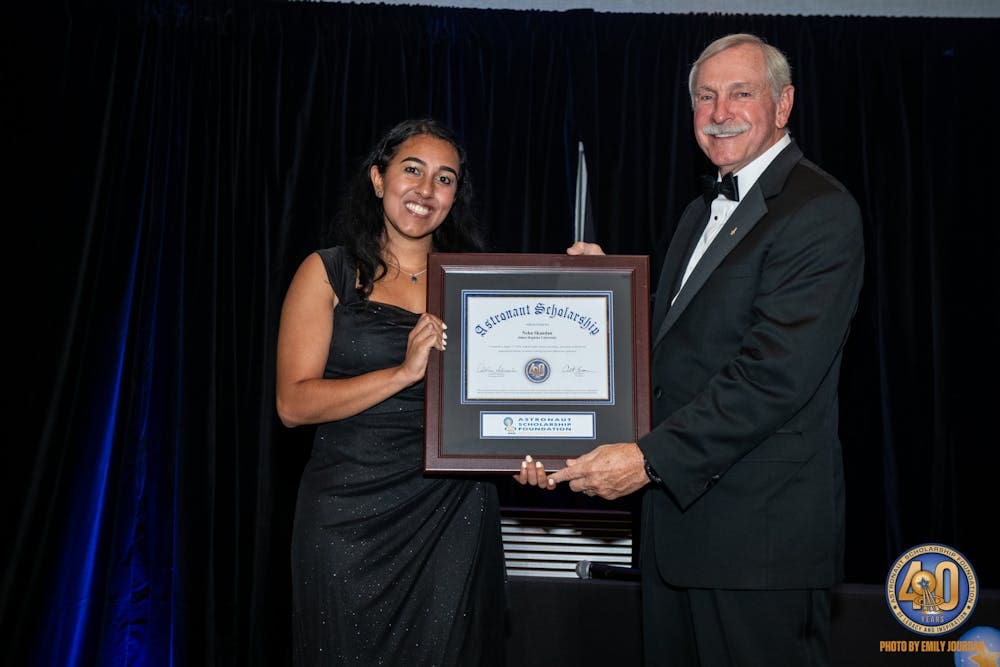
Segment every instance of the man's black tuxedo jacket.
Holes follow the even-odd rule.
[[[842,352],[858,299],[863,273],[863,240],[859,207],[843,186],[806,159],[794,141],[782,151],[745,195],[678,294],[677,290],[689,256],[708,219],[709,207],[700,197],[686,208],[668,248],[656,295],[651,323],[652,429],[638,444],[664,483],[648,486],[642,503],[642,567],[658,567],[665,581],[679,587],[757,589],[828,587],[841,577],[844,531],[844,482],[838,428],[837,390]]]

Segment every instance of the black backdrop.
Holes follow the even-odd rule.
[[[572,239],[577,144],[585,144],[597,241],[612,253],[649,254],[655,275],[676,219],[707,167],[692,138],[686,70],[705,43],[726,32],[754,31],[789,53],[797,92],[790,128],[807,155],[844,182],[860,201],[866,224],[867,280],[844,363],[841,427],[848,475],[848,579],[881,584],[893,559],[915,543],[942,542],[964,553],[987,588],[1000,587],[1000,565],[991,546],[996,524],[997,283],[991,268],[997,258],[995,47],[1000,21],[960,19],[614,14],[426,8],[316,3],[162,2],[129,5],[65,2],[42,9],[7,4],[2,8],[4,204],[10,408],[3,490],[5,548],[0,618],[6,664],[282,664],[288,661],[288,544],[295,489],[311,433],[281,428],[273,410],[274,346],[280,300],[298,262],[328,239],[328,224],[349,174],[377,135],[404,116],[433,115],[456,127],[468,146],[481,215],[496,251],[562,252]]]

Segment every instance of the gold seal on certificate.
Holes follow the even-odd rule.
[[[453,337],[447,353],[433,354],[428,367],[426,401],[427,431],[425,469],[429,472],[516,472],[526,451],[552,469],[561,468],[564,459],[585,452],[601,442],[633,441],[649,429],[648,384],[648,259],[643,256],[607,256],[456,254],[431,254],[428,272],[428,310],[445,320]]]

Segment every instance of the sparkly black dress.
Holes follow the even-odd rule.
[[[380,665],[435,666],[504,664],[504,568],[496,487],[492,483],[453,478],[426,478],[422,472],[424,441],[424,386],[421,382],[353,417],[319,425],[298,494],[292,546],[294,656],[297,667],[345,665],[368,667]],[[331,283],[339,299],[325,378],[347,377],[402,363],[408,334],[418,319],[416,313],[356,297],[354,267],[339,247],[320,251]]]

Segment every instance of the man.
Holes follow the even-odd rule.
[[[567,481],[573,490],[612,499],[644,489],[641,535],[644,648],[647,665],[829,665],[830,590],[842,573],[844,500],[837,394],[841,356],[862,283],[863,247],[860,213],[855,201],[838,182],[807,160],[785,129],[795,96],[785,55],[754,36],[735,33],[710,44],[693,65],[689,80],[697,142],[718,170],[717,189],[735,176],[735,193],[707,195],[688,204],[667,252],[656,296],[651,328],[652,430],[636,443],[606,444],[572,461],[549,477],[556,483]],[[579,243],[567,250],[571,254],[601,254],[599,245]]]

